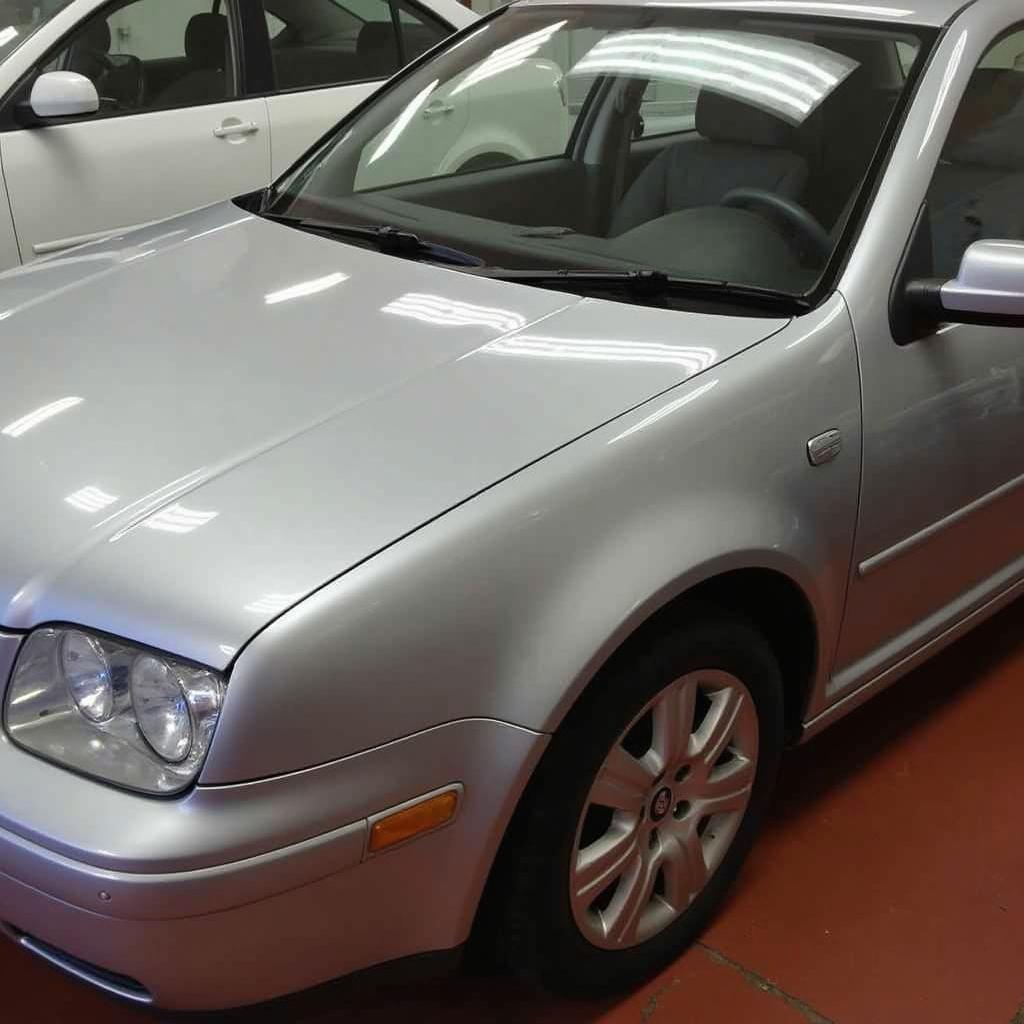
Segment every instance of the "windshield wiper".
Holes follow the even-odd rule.
[[[435,262],[462,267],[480,268],[485,264],[483,260],[467,252],[422,239],[417,235],[386,224],[372,226],[341,224],[324,221],[291,217],[276,214],[262,213],[264,218],[296,229],[331,238],[369,243],[381,253],[408,259]]]
[[[791,314],[807,312],[812,306],[802,297],[764,287],[738,284],[722,280],[677,277],[652,269],[629,271],[606,271],[511,269],[487,267],[469,273],[499,280],[579,293],[618,293],[640,302],[654,302],[672,297],[678,297],[749,306]]]

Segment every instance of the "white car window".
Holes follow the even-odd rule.
[[[404,57],[407,62],[450,34],[448,28],[410,9],[400,8],[402,38],[400,43],[389,0],[264,0],[264,9],[282,28],[272,32],[272,50],[278,88],[285,91],[342,85],[385,78],[397,71]]]
[[[212,0],[181,0],[172,4],[163,0],[132,0],[113,9],[106,8],[83,23],[67,46],[41,70],[56,68],[78,72],[93,80],[101,97],[101,117],[214,103],[236,96],[234,51],[226,2],[214,13]]]

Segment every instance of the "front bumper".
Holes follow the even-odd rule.
[[[219,1009],[262,1001],[396,958],[455,947],[467,939],[490,865],[519,796],[548,737],[491,720],[464,720],[441,726],[323,766],[272,779],[223,787],[199,787],[179,800],[150,800],[82,778],[31,757],[0,736],[0,926],[13,938],[72,973],[120,995],[171,1009]],[[465,787],[458,815],[449,826],[377,856],[366,855],[367,817],[454,782]]]

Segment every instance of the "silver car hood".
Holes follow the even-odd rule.
[[[85,624],[222,668],[255,632],[324,583],[440,514],[590,430],[783,328],[784,320],[671,313],[480,279],[316,237],[254,218],[231,204],[222,204],[0,276],[0,477],[5,483],[0,512],[0,625],[18,630],[57,621]]]

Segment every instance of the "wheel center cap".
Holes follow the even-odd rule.
[[[671,791],[668,787],[664,787],[656,793],[652,801],[650,809],[651,819],[656,822],[660,821],[668,812],[672,803],[672,795]]]

